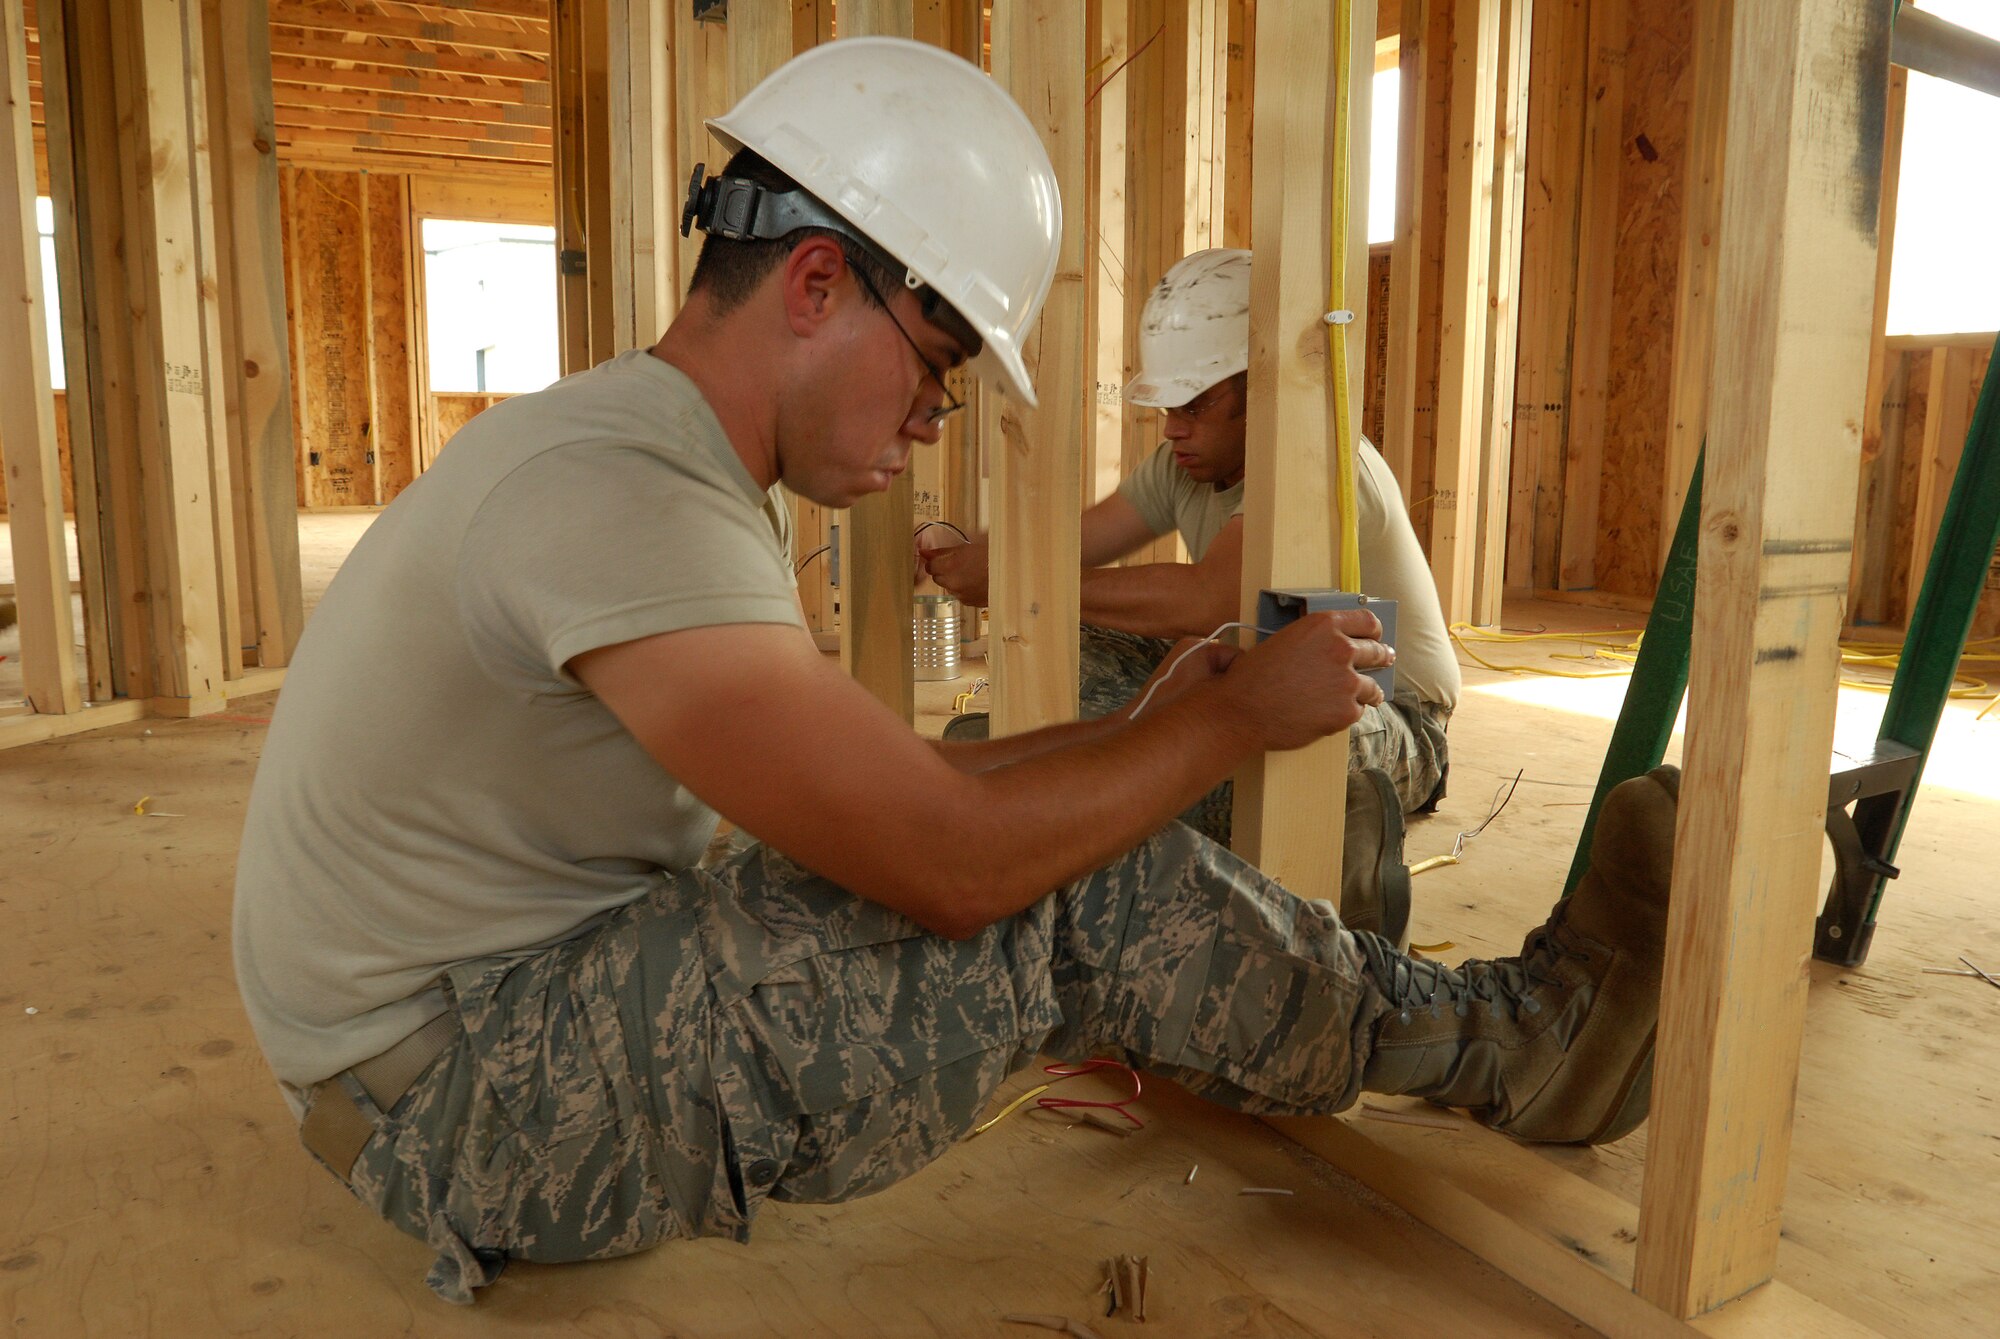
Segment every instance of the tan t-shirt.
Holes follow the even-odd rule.
[[[1454,708],[1463,684],[1428,563],[1411,525],[1392,472],[1373,445],[1363,438],[1358,445],[1357,511],[1362,588],[1373,596],[1397,600],[1396,674],[1399,685],[1412,688],[1427,702]],[[1163,444],[1119,488],[1156,536],[1178,529],[1193,561],[1199,562],[1224,526],[1243,509],[1243,483],[1224,489],[1196,482],[1174,460],[1170,444]]]
[[[434,982],[444,967],[467,959],[530,951],[567,938],[700,858],[717,820],[562,667],[579,653],[665,631],[719,623],[800,623],[788,554],[789,509],[755,484],[691,381],[642,350],[481,413],[367,531],[317,607],[286,678],[252,790],[237,875],[233,938],[238,979],[258,1039],[280,1080],[302,1088],[385,1050],[445,1008]]]

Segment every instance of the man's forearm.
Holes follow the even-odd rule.
[[[1135,722],[1087,722],[1063,744],[968,779],[978,788],[961,835],[949,844],[959,861],[941,864],[929,874],[933,891],[962,915],[965,933],[1023,909],[1050,891],[1102,865],[1153,834],[1259,748],[1255,730],[1230,701],[1230,692],[1218,680]]]
[[[1118,728],[1123,719],[1121,715],[1059,724],[1002,738],[982,740],[935,740],[935,745],[941,757],[959,771],[969,774],[978,774],[1077,745]]]
[[[1234,598],[1211,590],[1201,567],[1184,563],[1160,563],[1129,567],[1089,569],[1081,573],[1080,610],[1083,622],[1145,636],[1172,638],[1207,635],[1220,623],[1236,616]]]

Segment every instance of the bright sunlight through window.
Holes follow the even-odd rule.
[[[1957,332],[1990,332],[2000,328],[2000,176],[1994,165],[2000,150],[2000,99],[1915,72],[1910,72],[1887,317],[1888,334],[1934,335]],[[1992,0],[1905,0],[1945,20],[1990,37],[2000,38],[2000,4]]]

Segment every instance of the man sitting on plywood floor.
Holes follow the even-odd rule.
[[[1030,123],[996,85],[959,59],[913,42],[855,38],[815,48],[775,73],[711,128],[736,156],[689,200],[707,239],[687,304],[660,342],[487,411],[372,526],[326,594],[289,670],[254,787],[237,878],[234,957],[249,1015],[311,1150],[366,1206],[436,1249],[430,1286],[465,1303],[513,1257],[558,1262],[626,1254],[677,1237],[746,1234],[765,1199],[836,1200],[883,1189],[938,1156],[971,1126],[994,1088],[1037,1053],[1114,1052],[1243,1111],[1338,1112],[1365,1089],[1426,1094],[1525,1139],[1617,1139],[1647,1107],[1677,777],[1669,768],[1615,790],[1602,813],[1593,872],[1513,958],[1446,969],[1344,927],[1328,903],[1303,901],[1170,817],[1258,751],[1298,747],[1352,724],[1381,693],[1361,672],[1390,658],[1369,613],[1309,615],[1248,652],[1193,642],[1144,710],[988,742],[931,745],[823,660],[802,628],[772,489],[778,483],[829,507],[884,489],[951,407],[939,369],[962,362],[1033,403],[1020,345],[1052,283],[1061,223],[1054,173]],[[720,812],[763,841],[712,868],[696,867]]]

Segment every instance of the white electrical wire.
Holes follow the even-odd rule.
[[[1220,625],[1210,633],[1185,650],[1168,665],[1167,669],[1156,678],[1134,707],[1128,718],[1128,722],[1136,720],[1154,693],[1172,674],[1182,661],[1206,644],[1217,642],[1222,632],[1238,628],[1254,632],[1271,633],[1276,631],[1237,621],[1230,621]]]

